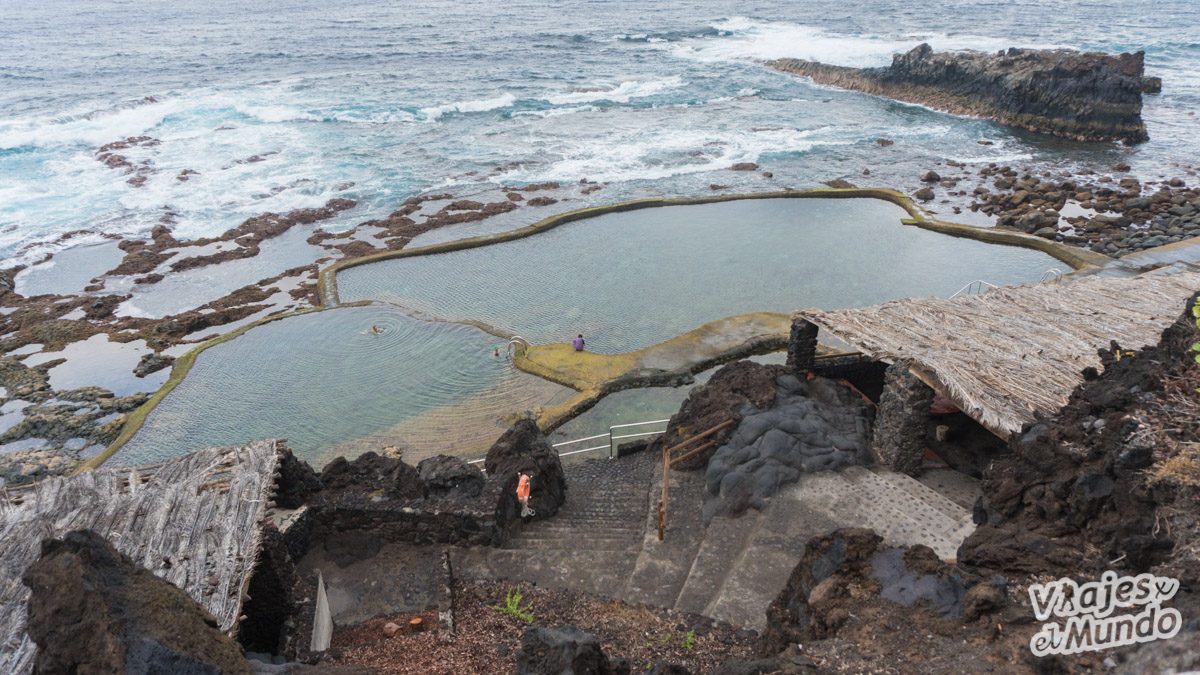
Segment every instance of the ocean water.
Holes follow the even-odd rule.
[[[169,211],[181,239],[216,234],[255,214],[317,205],[336,195],[355,198],[361,206],[340,216],[335,226],[346,226],[389,211],[406,197],[437,187],[467,194],[487,185],[584,178],[611,183],[593,198],[606,201],[633,194],[705,192],[711,182],[761,190],[761,177],[725,171],[732,162],[757,161],[776,174],[771,186],[802,187],[871,168],[870,184],[914,185],[916,174],[942,157],[971,162],[1034,160],[1103,166],[1123,158],[1145,175],[1171,175],[1192,159],[1200,105],[1200,17],[1193,0],[1089,0],[865,0],[852,4],[830,0],[663,3],[560,1],[383,3],[286,0],[268,3],[214,3],[195,0],[62,0],[20,3],[8,0],[0,24],[0,255],[9,261],[31,261],[58,247],[62,233],[87,230],[69,243],[96,243],[102,234],[145,234]],[[806,83],[762,67],[762,59],[795,56],[854,66],[878,65],[924,40],[938,48],[1032,46],[1063,46],[1110,51],[1146,49],[1149,73],[1164,78],[1164,94],[1148,98],[1145,113],[1153,140],[1137,148],[1067,143],[1010,131],[992,124]],[[140,189],[94,158],[98,146],[139,134],[160,142],[123,153],[150,172]],[[897,141],[890,149],[874,145],[877,136]],[[183,183],[175,176],[188,169],[199,172]]]

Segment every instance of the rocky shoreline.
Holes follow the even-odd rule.
[[[1144,75],[1144,53],[1112,55],[1064,50],[1009,49],[992,55],[974,51],[936,52],[926,43],[896,56],[889,67],[856,69],[796,59],[778,59],[768,64],[781,71],[810,78],[815,82],[924,105],[947,112],[992,118],[1002,124],[1079,141],[1120,141],[1131,144],[1146,141],[1149,137],[1141,115],[1143,90],[1154,88]]]
[[[922,187],[911,192],[916,201],[928,204],[940,198],[958,215],[964,208],[994,218],[994,224],[1119,258],[1126,255],[1200,236],[1200,181],[1194,168],[1186,170],[1187,180],[1179,176],[1157,180],[1139,180],[1128,164],[1118,163],[1099,171],[1091,169],[1070,170],[992,163],[976,168],[948,159],[919,177]]]

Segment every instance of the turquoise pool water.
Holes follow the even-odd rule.
[[[378,433],[425,412],[469,399],[476,408],[492,409],[499,415],[515,412],[504,392],[519,389],[519,380],[537,379],[514,370],[506,360],[493,358],[491,348],[500,341],[470,326],[414,320],[385,305],[321,311],[265,324],[201,354],[187,378],[150,414],[143,429],[110,460],[129,465],[153,462],[200,448],[241,443],[262,438],[284,437],[300,456],[321,463],[330,458],[327,451],[340,443]],[[383,333],[373,334],[370,327],[378,326]]]
[[[563,342],[582,332],[593,350],[606,353],[630,351],[676,336],[709,321],[749,311],[790,311],[804,307],[835,308],[867,305],[902,297],[951,294],[973,280],[982,279],[998,285],[1037,281],[1048,268],[1065,266],[1042,252],[952,237],[900,224],[906,213],[896,205],[877,199],[803,199],[745,200],[704,205],[664,207],[604,215],[572,223],[521,240],[436,255],[390,260],[352,268],[338,274],[337,282],[341,301],[379,300],[450,320],[476,319],[539,343]]]

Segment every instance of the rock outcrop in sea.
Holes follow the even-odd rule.
[[[768,64],[779,70],[811,78],[814,82],[929,106],[947,112],[987,117],[1009,126],[1081,141],[1121,141],[1132,144],[1148,140],[1148,134],[1141,116],[1144,81],[1144,52],[1109,54],[1068,50],[1010,49],[993,54],[972,51],[936,52],[927,44],[921,44],[908,52],[895,55],[889,67],[858,69],[796,59],[778,59]]]

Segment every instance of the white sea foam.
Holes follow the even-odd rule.
[[[580,142],[565,148],[560,158],[545,165],[506,174],[500,179],[520,181],[567,180],[583,177],[604,182],[659,179],[679,175],[721,170],[740,162],[757,162],[765,153],[805,153],[819,147],[852,144],[856,133],[855,129],[826,127],[806,130],[791,128],[764,129],[760,131],[708,130],[681,125],[677,127],[644,129],[632,134],[622,133]]]
[[[721,35],[694,38],[671,44],[669,48],[675,56],[707,62],[730,61],[762,61],[783,58],[798,58],[851,67],[874,67],[890,64],[892,55],[926,42],[938,50],[974,49],[987,51],[1002,49],[1012,46],[1009,39],[962,35],[930,34],[893,37],[878,35],[849,35],[836,33],[817,27],[787,22],[762,21],[744,17],[733,17],[712,23]]]
[[[461,114],[490,111],[511,106],[517,100],[514,94],[506,92],[492,98],[463,101],[423,108],[419,110],[426,120],[436,120],[448,114],[457,113]]]
[[[672,76],[667,78],[644,81],[638,80],[623,81],[615,86],[608,84],[600,84],[583,90],[548,95],[542,98],[553,105],[566,105],[604,101],[616,103],[628,103],[631,99],[648,97],[685,86],[686,82],[678,76]]]

